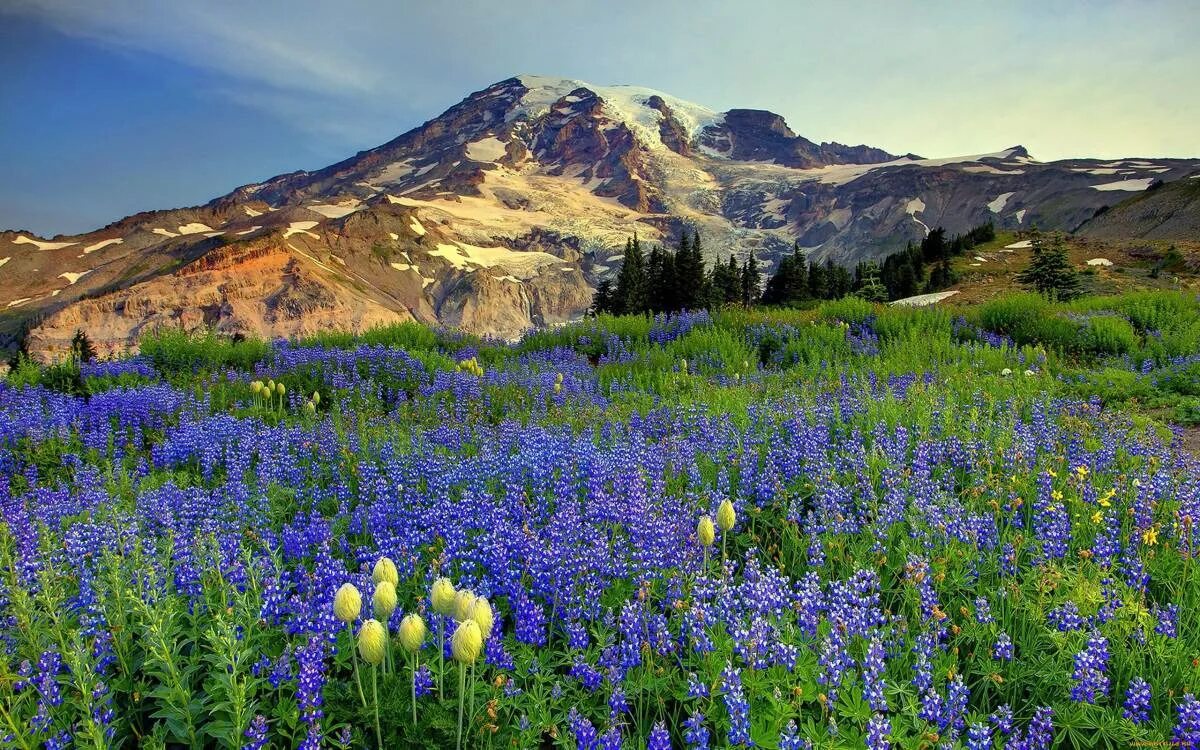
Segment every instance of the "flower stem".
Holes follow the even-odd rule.
[[[377,679],[378,667],[372,667],[372,679],[374,704],[375,727],[377,742],[377,746],[382,750],[383,746],[381,735],[378,690]]]
[[[465,693],[465,679],[466,673],[464,664],[460,662],[459,667],[459,701],[458,724],[457,740],[456,745],[457,750],[461,750],[462,746],[463,713]]]
[[[361,681],[358,662],[358,657],[354,650],[354,635],[350,623],[347,623],[347,630],[350,635],[352,659],[353,663],[355,680],[362,705],[365,708],[367,704]]]

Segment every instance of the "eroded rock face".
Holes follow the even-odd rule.
[[[848,264],[894,251],[939,225],[954,233],[991,220],[998,227],[1072,230],[1086,224],[1098,234],[1170,213],[1169,227],[1191,228],[1196,202],[1182,193],[1166,193],[1139,213],[1122,212],[1102,221],[1095,213],[1160,181],[1170,184],[1200,172],[1200,159],[1036,162],[1022,147],[955,159],[897,157],[877,148],[809,141],[769,110],[734,109],[722,114],[653,90],[520,75],[476,92],[427,123],[387,143],[315,172],[294,172],[240,188],[203,206],[139,213],[84,235],[43,239],[26,232],[0,232],[0,320],[0,345],[9,345],[27,329],[33,350],[60,352],[80,328],[106,352],[131,347],[154,326],[206,327],[275,338],[331,328],[361,329],[378,322],[413,319],[503,337],[577,318],[587,310],[597,281],[616,272],[624,240],[636,232],[645,243],[674,243],[683,229],[700,230],[710,259],[754,253],[770,272],[775,259],[797,242],[814,258]]]

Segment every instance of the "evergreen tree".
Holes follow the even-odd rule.
[[[887,302],[889,297],[887,288],[883,285],[880,279],[881,270],[877,263],[871,262],[859,263],[856,269],[855,295],[871,302]]]
[[[71,342],[70,349],[70,355],[73,360],[78,363],[84,363],[94,361],[96,354],[94,348],[89,338],[85,332],[81,330],[77,330]]]
[[[678,309],[696,309],[702,306],[708,295],[705,289],[705,274],[699,235],[695,232],[691,238],[685,229],[681,235],[679,248],[675,256],[675,276],[677,281]]]
[[[763,304],[780,305],[790,304],[809,298],[807,262],[796,242],[792,253],[781,258],[777,270],[768,281],[762,299]]]
[[[740,270],[735,258],[731,253],[728,263],[715,263],[709,278],[709,285],[711,292],[711,299],[715,305],[730,304],[739,300],[741,296],[741,285]]]
[[[644,262],[644,258],[637,235],[627,241],[621,269],[617,277],[617,281],[612,300],[612,306],[614,314],[635,314],[647,312],[648,306]]]
[[[654,312],[663,312],[676,310],[676,287],[674,259],[670,253],[658,244],[650,252],[646,265],[646,278],[648,289],[648,305],[650,310]]]
[[[945,236],[945,229],[939,226],[929,232],[921,244],[922,255],[925,262],[930,263],[935,263],[944,259],[947,254],[947,246]]]
[[[1080,276],[1070,264],[1062,236],[1056,233],[1047,244],[1042,236],[1035,231],[1032,241],[1032,260],[1030,266],[1017,275],[1018,282],[1039,292],[1053,299],[1062,301],[1073,299],[1082,293]]]
[[[756,257],[751,250],[741,272],[741,301],[743,305],[749,306],[754,304],[758,301],[761,283],[761,275]]]
[[[828,299],[828,289],[826,275],[824,267],[814,260],[809,267],[808,276],[809,296],[814,299]]]
[[[611,279],[603,279],[598,283],[596,291],[593,298],[592,309],[594,315],[614,312],[613,307],[613,299],[614,293]]]

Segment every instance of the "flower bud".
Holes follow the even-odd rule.
[[[365,662],[377,666],[383,662],[386,651],[387,641],[387,632],[383,625],[375,619],[368,619],[362,625],[358,634],[358,650],[360,655]]]
[[[731,500],[725,499],[720,504],[717,512],[716,521],[721,530],[726,532],[732,529],[736,521],[736,515]]]
[[[462,589],[456,593],[454,601],[454,615],[457,620],[462,621],[470,619],[471,611],[474,605],[475,597],[474,593],[470,590]]]
[[[385,580],[378,583],[375,588],[372,601],[374,614],[379,619],[386,622],[397,607],[398,600],[395,586],[389,581]]]
[[[311,401],[306,403],[305,408],[306,412],[310,414],[315,414],[316,408],[315,404]]]
[[[278,395],[282,396],[286,393],[286,389],[283,383],[281,382],[276,384],[276,391]]]
[[[474,620],[479,626],[484,640],[490,637],[494,627],[495,618],[494,613],[489,601],[486,597],[480,596],[475,599],[470,614],[470,619]]]
[[[362,604],[361,594],[353,584],[347,583],[338,588],[334,601],[334,612],[337,619],[345,623],[349,623],[357,619],[360,615]]]
[[[320,395],[319,391],[314,391],[311,399],[314,404],[319,404],[321,399],[320,400]]]
[[[383,581],[388,581],[394,586],[398,585],[399,581],[397,568],[392,560],[387,557],[381,557],[374,566],[372,575],[374,582],[378,584]]]
[[[705,515],[700,518],[697,527],[697,534],[701,545],[706,547],[714,545],[715,540],[715,532],[713,520],[709,516]]]
[[[409,614],[402,619],[399,628],[399,638],[402,646],[411,653],[420,649],[425,639],[427,630],[424,620],[417,614]]]
[[[434,581],[431,587],[430,598],[432,607],[436,613],[449,616],[454,610],[455,588],[448,578],[440,577]]]
[[[474,620],[466,619],[460,623],[453,634],[451,643],[453,659],[464,664],[475,663],[482,649],[482,636],[479,626]]]

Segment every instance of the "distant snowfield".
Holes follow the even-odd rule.
[[[426,234],[426,230],[415,216],[411,218],[409,227],[419,236],[423,236]]]
[[[213,232],[212,228],[202,223],[195,222],[187,224],[178,227],[178,234],[183,235]]]
[[[439,243],[435,250],[429,251],[428,255],[444,259],[457,269],[466,270],[472,266],[487,267],[502,266],[515,275],[528,279],[536,275],[539,269],[550,264],[561,264],[562,259],[547,253],[536,251],[516,251],[503,247],[481,247],[459,242],[454,244]]]
[[[67,280],[68,284],[72,285],[76,283],[78,279],[92,271],[91,269],[81,272],[66,272],[59,274],[59,278],[63,278]]]
[[[169,238],[178,237],[179,235],[164,228],[153,228],[152,232]]]
[[[246,215],[251,218],[257,217],[262,215],[262,212],[256,210],[248,206],[244,206],[243,209]]]
[[[929,228],[924,222],[917,218],[916,213],[925,211],[926,205],[920,198],[915,198],[907,202],[906,209],[906,213],[917,223],[921,225],[926,235],[930,232]]]
[[[337,219],[363,209],[365,205],[356,200],[335,204],[316,204],[305,207],[330,219]]]
[[[103,240],[88,246],[83,249],[83,254],[89,254],[108,246],[123,243],[123,238],[114,238],[112,239]]]
[[[1018,223],[1023,223],[1024,219],[1027,209],[1021,209],[1014,213]]]
[[[1111,260],[1104,258],[1093,258],[1086,261],[1087,265],[1092,266],[1112,266],[1113,264]]]
[[[240,236],[249,234],[254,232],[262,228],[260,225],[255,225],[247,229],[236,232],[235,234]]]
[[[1101,191],[1139,191],[1146,190],[1155,178],[1151,177],[1145,178],[1129,179],[1096,185],[1091,185],[1093,189]]]
[[[483,163],[495,162],[506,155],[506,145],[496,137],[492,136],[467,144],[467,157],[472,160]]]
[[[49,242],[36,240],[22,235],[13,240],[14,244],[29,244],[34,245],[40,250],[54,250],[63,248],[78,244],[77,242]]]
[[[891,305],[900,306],[927,306],[941,301],[959,293],[957,290],[918,295],[890,302]]]
[[[11,260],[11,257],[3,257],[5,258],[0,258],[0,266],[4,265]]]
[[[990,211],[997,214],[1001,212],[1014,192],[1007,192],[1001,194],[987,204]]]
[[[317,226],[318,221],[300,221],[290,223],[288,228],[283,235],[284,239],[296,234],[304,234],[315,239],[320,239],[320,236],[310,231],[308,231]]]
[[[1032,244],[1031,240],[1022,240],[1005,246],[1006,249],[1022,249],[1031,248]]]

